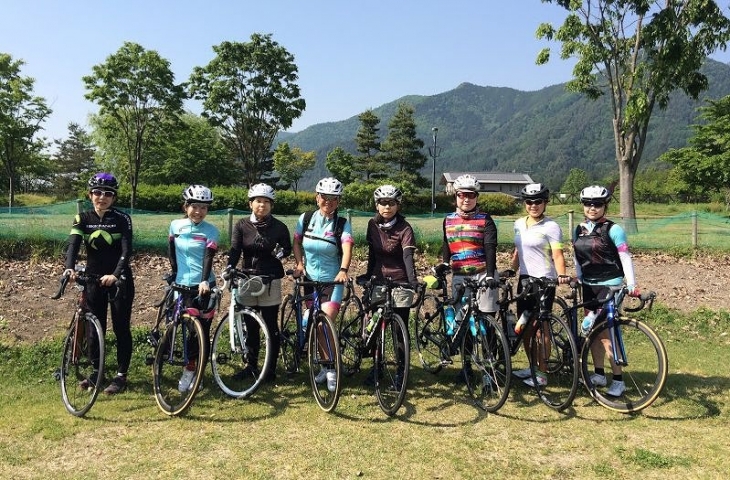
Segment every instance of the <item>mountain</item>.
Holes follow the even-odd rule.
[[[609,98],[592,101],[578,94],[567,92],[564,84],[553,85],[537,91],[527,92],[504,87],[485,87],[463,82],[455,89],[431,96],[404,96],[372,110],[380,119],[380,140],[386,139],[388,124],[400,102],[407,102],[414,107],[418,135],[428,147],[432,145],[432,127],[438,127],[437,145],[442,149],[437,159],[436,172],[438,177],[445,171],[515,171],[528,173],[537,181],[546,183],[552,188],[558,188],[571,168],[582,168],[598,179],[616,170]],[[705,99],[718,99],[730,93],[730,65],[709,59],[702,69],[709,81],[709,87],[696,102],[680,92],[673,93],[667,110],[655,108],[640,169],[656,164],[656,158],[668,149],[685,146],[693,132],[690,126],[697,121],[697,108],[706,104]],[[356,155],[355,138],[360,123],[355,116],[345,120],[314,125],[296,133],[283,133],[277,139],[308,151],[317,151],[317,164],[300,182],[300,188],[311,188],[319,178],[328,175],[325,165],[326,154],[338,146]],[[430,157],[422,173],[430,179],[432,161]]]

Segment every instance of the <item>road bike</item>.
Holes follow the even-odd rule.
[[[325,290],[341,283],[310,281],[299,277],[294,279],[293,292],[285,297],[281,305],[280,320],[281,349],[280,354],[285,371],[290,374],[300,372],[303,356],[307,356],[309,368],[309,377],[313,395],[320,408],[327,413],[334,410],[340,397],[342,364],[340,353],[340,345],[336,329],[333,322],[321,309],[321,300]],[[292,276],[294,271],[288,270],[286,274]],[[312,293],[305,293],[304,289],[311,289]]]
[[[235,398],[246,398],[255,393],[264,380],[265,374],[275,367],[271,358],[272,341],[268,327],[259,312],[242,304],[242,298],[247,295],[252,296],[260,295],[271,281],[271,277],[266,275],[257,275],[251,270],[239,270],[231,268],[224,272],[223,277],[225,281],[223,289],[230,292],[230,303],[215,332],[212,343],[211,362],[214,379],[223,392]]]
[[[574,281],[570,283],[571,293],[565,298],[558,299],[572,331],[581,344],[580,363],[582,380],[592,398],[605,408],[622,413],[636,413],[650,406],[662,392],[668,375],[668,358],[666,349],[660,337],[647,323],[627,316],[625,312],[637,312],[647,307],[650,311],[656,296],[655,292],[645,292],[635,299],[635,304],[627,306],[628,289],[624,286],[609,287],[606,297],[589,302],[580,302],[578,283]],[[603,387],[609,386],[605,376],[594,376],[595,366],[614,370],[622,375],[623,390],[619,395],[611,396]],[[578,323],[578,310],[586,307],[600,310],[585,339]],[[606,353],[610,362],[604,366]]]

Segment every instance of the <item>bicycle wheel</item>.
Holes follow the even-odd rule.
[[[338,332],[342,362],[342,373],[346,376],[351,376],[359,371],[362,360],[362,328],[364,313],[361,300],[354,295],[350,295],[348,299],[341,305],[337,319]]]
[[[385,323],[380,325],[381,329],[376,337],[375,350],[375,392],[378,403],[385,414],[391,416],[395,414],[402,404],[406,394],[409,371],[410,348],[407,327],[400,315],[394,314]]]
[[[544,403],[554,409],[560,411],[571,405],[578,389],[579,360],[575,338],[564,320],[554,315],[550,314],[549,320],[538,321],[538,325],[529,341],[530,360],[532,381],[539,396]]]
[[[589,345],[597,344],[600,351],[605,351],[604,345],[611,351],[610,343],[607,339],[608,323],[604,321],[593,328],[581,353],[581,371],[585,385],[593,398],[606,408],[622,413],[631,413],[638,412],[649,406],[657,399],[664,387],[668,373],[668,361],[666,349],[658,335],[646,324],[634,319],[620,318],[619,327],[626,364],[622,366],[623,381],[625,389],[620,396],[609,396],[607,390],[592,382],[591,375],[594,371],[594,359]],[[607,361],[604,366],[606,373],[611,372],[611,365]]]
[[[78,314],[75,315],[64,341],[62,362],[60,372],[60,379],[62,400],[68,412],[75,416],[80,417],[84,415],[90,410],[98,396],[104,377],[105,344],[101,326],[96,316],[91,313],[86,313],[82,319]]]
[[[341,360],[338,336],[333,323],[324,313],[319,312],[314,319],[309,332],[308,345],[309,373],[311,386],[314,397],[321,409],[327,412],[333,411],[338,403],[341,389]]]
[[[508,396],[511,378],[511,359],[507,337],[497,321],[493,317],[480,313],[475,320],[476,330],[475,334],[468,332],[463,336],[461,349],[467,387],[476,405],[486,411],[495,413],[504,404]],[[467,365],[471,365],[471,369],[467,369]]]
[[[234,398],[246,398],[252,395],[262,383],[264,378],[264,372],[268,371],[269,365],[272,360],[270,356],[272,341],[267,327],[262,317],[250,309],[244,309],[235,313],[233,319],[227,312],[222,318],[216,329],[212,345],[211,363],[213,376],[216,382],[223,392]]]
[[[299,354],[297,328],[296,312],[295,303],[292,295],[288,294],[284,299],[281,305],[280,316],[280,356],[285,372],[291,374],[299,371],[300,358]]]
[[[174,322],[167,327],[156,351],[153,367],[153,378],[155,398],[160,409],[166,414],[172,416],[182,414],[188,409],[199,389],[207,351],[204,344],[202,326],[196,318],[186,315],[182,315],[178,322]],[[188,366],[194,365],[195,370],[193,379],[188,388],[180,388],[181,377]],[[188,347],[187,342],[188,338],[193,338],[197,345],[192,353]]]
[[[444,332],[443,317],[440,302],[436,296],[426,294],[418,310],[415,318],[414,341],[423,369],[429,372],[435,374],[440,372],[445,363],[450,363],[450,358],[448,352],[447,341]]]

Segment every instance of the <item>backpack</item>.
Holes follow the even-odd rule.
[[[316,239],[325,241],[336,245],[340,259],[342,258],[343,254],[341,242],[341,238],[347,218],[338,216],[337,210],[335,213],[335,225],[334,234],[335,240],[331,241],[320,238]],[[316,211],[309,211],[304,213],[303,222],[303,235],[312,230],[310,223],[313,215]]]

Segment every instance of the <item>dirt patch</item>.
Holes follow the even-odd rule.
[[[30,342],[58,336],[66,327],[71,318],[75,290],[69,289],[59,301],[50,298],[58,289],[58,279],[62,271],[62,263],[57,260],[45,262],[28,262],[0,260],[0,299],[2,306],[0,313],[0,336],[5,343]],[[730,283],[730,256],[699,257],[693,259],[677,258],[660,254],[642,254],[634,256],[636,275],[642,289],[655,291],[661,303],[683,312],[691,312],[701,307],[730,310],[730,296],[727,292],[727,287]],[[169,263],[164,256],[138,255],[133,259],[132,266],[135,277],[136,295],[132,323],[136,326],[153,324],[156,311],[154,305],[161,297],[164,284],[161,278],[169,269]],[[364,261],[355,260],[350,274],[360,274],[365,266]],[[427,275],[429,266],[423,259],[418,264],[419,276]],[[500,254],[498,264],[501,269],[510,264],[507,254]],[[220,255],[216,260],[216,271],[220,271],[225,261],[225,255]],[[289,259],[285,267],[293,268],[293,260]],[[284,291],[290,291],[292,285],[284,284]]]

